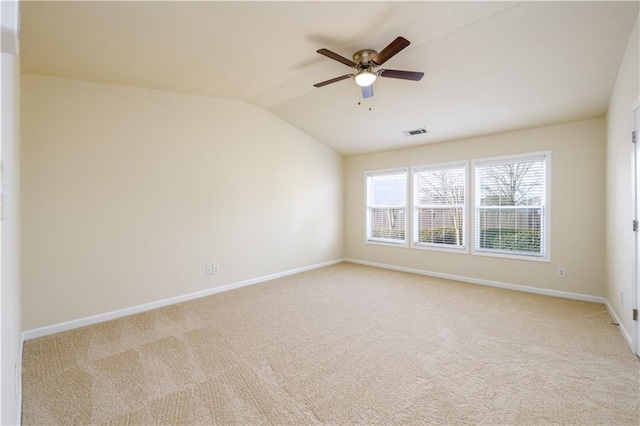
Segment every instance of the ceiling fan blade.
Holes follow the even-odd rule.
[[[353,76],[353,74],[348,74],[338,77],[325,81],[315,84],[314,83],[314,87],[322,87],[326,85],[330,84],[349,78]]]
[[[362,91],[363,99],[369,98],[373,96],[374,95],[373,90],[373,85],[368,85],[370,86],[366,86],[362,87]]]
[[[355,67],[357,64],[354,62],[346,58],[327,49],[324,48],[322,49],[317,50],[317,53],[321,54],[329,58],[333,59],[346,65],[351,67]]]
[[[387,61],[409,45],[410,43],[408,40],[402,37],[398,37],[393,41],[372,59],[372,62],[377,65],[381,65]]]
[[[378,71],[378,75],[381,77],[401,79],[416,81],[420,81],[425,74],[422,72],[405,71],[399,70],[393,70],[383,69]]]

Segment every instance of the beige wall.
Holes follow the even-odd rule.
[[[342,160],[339,155],[268,112],[240,102],[24,74],[22,88],[23,157],[22,162],[23,196],[23,328],[27,330],[199,291],[205,289],[342,258]],[[205,276],[205,266],[219,263],[220,274]]]
[[[606,235],[607,283],[606,298],[619,317],[628,333],[634,333],[635,327],[632,318],[633,301],[632,276],[634,245],[634,235],[631,225],[633,218],[632,179],[632,169],[633,147],[631,143],[632,120],[631,106],[640,94],[639,80],[640,76],[639,61],[639,24],[637,20],[631,35],[612,93],[607,114],[607,208]],[[624,293],[624,305],[621,299],[621,293]]]
[[[534,129],[367,155],[345,158],[345,221],[347,233],[345,251],[347,257],[365,261],[464,277],[604,297],[604,219],[605,135],[605,119],[590,120]],[[528,261],[455,253],[451,253],[365,244],[365,171],[372,170],[444,162],[540,151],[550,150],[552,159],[551,196],[551,262]],[[567,278],[556,277],[556,267],[566,267]],[[473,236],[473,221],[469,220],[469,235]]]

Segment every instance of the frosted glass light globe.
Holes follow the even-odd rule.
[[[366,70],[364,70],[355,75],[355,80],[356,84],[362,87],[370,86],[376,80],[377,76],[376,74]]]

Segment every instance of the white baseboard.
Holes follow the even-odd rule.
[[[114,319],[191,300],[251,285],[287,276],[344,262],[346,259],[337,259],[330,261],[321,263],[251,279],[212,288],[145,304],[130,307],[114,311],[51,325],[25,331],[22,334],[23,341],[53,334],[89,325]]]
[[[446,279],[463,282],[525,292],[551,296],[578,300],[604,304],[606,299],[602,297],[582,294],[520,285],[467,277],[449,274],[428,271],[417,269],[360,260],[351,258],[347,258],[343,261],[359,264],[387,269]]]
[[[610,304],[606,298],[605,300],[605,305],[609,313],[613,319],[618,325],[620,331],[624,339],[632,351],[634,352],[633,344],[632,340],[631,335],[626,328],[623,323],[620,319],[616,312]]]

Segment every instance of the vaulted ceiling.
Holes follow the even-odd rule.
[[[310,2],[26,2],[21,2],[21,66],[23,72],[211,96],[246,102],[266,109],[345,156],[463,138],[556,123],[604,116],[622,56],[638,13],[638,2],[572,2]],[[384,67],[426,72],[420,82],[380,78],[374,84],[375,97],[365,99],[351,78],[317,89],[312,84],[349,73],[351,69],[315,52],[324,47],[350,59],[355,51],[366,48],[379,51],[399,35],[411,40],[411,45],[387,62]],[[411,137],[403,136],[403,131],[426,126],[430,133]]]

